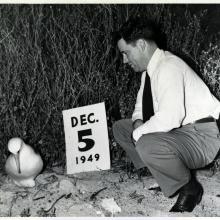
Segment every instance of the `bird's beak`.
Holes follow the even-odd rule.
[[[18,151],[18,153],[14,155],[17,168],[18,173],[21,173],[20,166],[19,153]]]

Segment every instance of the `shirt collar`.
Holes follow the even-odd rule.
[[[157,48],[154,52],[151,58],[147,67],[147,72],[151,78],[151,76],[152,76],[160,60],[161,55],[163,52],[161,49]]]

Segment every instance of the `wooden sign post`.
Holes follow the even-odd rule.
[[[102,170],[110,169],[110,159],[109,146],[107,124],[105,107],[104,102],[96,104],[80,107],[62,111],[63,115],[65,136],[66,148],[67,170],[67,174],[71,174],[76,173],[89,171]]]

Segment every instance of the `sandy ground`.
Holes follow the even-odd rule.
[[[213,175],[210,170],[200,171],[197,176],[204,188],[204,194],[201,203],[196,207],[192,213],[170,213],[169,210],[175,202],[177,197],[170,199],[163,196],[162,192],[155,190],[148,190],[157,185],[153,177],[150,176],[139,179],[136,174],[128,175],[124,170],[111,168],[111,170],[104,171],[83,173],[71,175],[64,175],[65,171],[58,167],[45,171],[36,178],[36,186],[32,188],[23,188],[15,186],[4,172],[0,174],[0,217],[17,216],[25,216],[40,217],[44,216],[69,217],[81,217],[85,216],[89,217],[104,216],[122,217],[127,216],[127,217],[168,216],[188,217],[195,216],[207,217],[220,216],[220,171]]]

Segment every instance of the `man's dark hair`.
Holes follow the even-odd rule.
[[[131,18],[121,26],[121,28],[116,32],[115,37],[115,42],[118,42],[122,37],[126,42],[127,43],[134,43],[139,39],[143,39],[147,41],[153,41],[160,47],[163,40],[161,39],[162,37],[161,33],[159,33],[159,30],[156,24],[151,20],[149,20],[145,18],[141,18],[137,17],[139,18]]]

